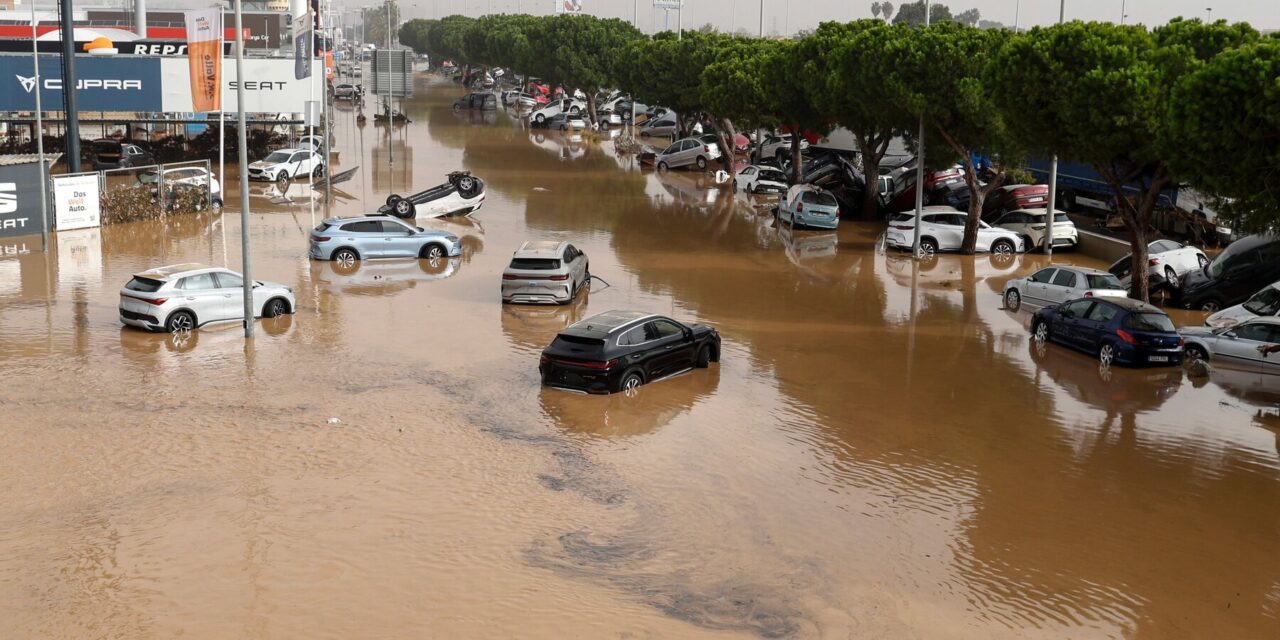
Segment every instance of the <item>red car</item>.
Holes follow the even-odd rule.
[[[1023,209],[1043,209],[1047,207],[1048,193],[1048,185],[1035,185],[1021,184],[1019,185],[1005,185],[987,196],[983,206],[983,216],[986,217],[1011,211]]]
[[[925,191],[927,195],[941,188],[964,181],[964,170],[959,166],[954,166],[950,168],[930,173],[926,176],[925,185]]]

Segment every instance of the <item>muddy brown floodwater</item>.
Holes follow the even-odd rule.
[[[848,221],[837,233],[790,233],[695,173],[641,173],[611,146],[528,129],[506,114],[454,114],[450,106],[460,89],[424,77],[407,111],[415,122],[388,135],[339,108],[340,168],[361,168],[336,194],[335,215],[368,211],[390,194],[440,183],[448,170],[467,168],[488,181],[488,204],[470,220],[423,221],[463,237],[464,256],[442,262],[373,262],[348,275],[306,257],[306,232],[316,223],[297,184],[293,205],[254,195],[251,222],[254,275],[296,288],[298,314],[259,324],[255,344],[246,348],[238,326],[204,328],[183,340],[121,328],[117,290],[133,272],[166,263],[200,261],[239,268],[239,216],[174,218],[61,235],[46,257],[36,242],[6,242],[0,256],[0,636],[15,638],[795,637],[800,638],[1280,638],[1280,462],[1277,449],[1279,382],[1251,371],[1218,370],[1194,380],[1180,369],[1100,371],[1092,359],[1051,346],[1040,352],[1027,340],[1027,315],[1001,309],[1001,284],[1044,263],[1043,256],[942,258],[920,265],[876,247],[880,224]],[[538,387],[537,354],[559,328],[590,314],[616,308],[647,310],[716,325],[725,338],[723,364],[643,388],[637,398],[575,396]],[[498,298],[501,269],[521,240],[571,238],[604,281],[573,305],[551,308],[502,307]]]

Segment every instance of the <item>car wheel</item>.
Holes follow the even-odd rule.
[[[1041,320],[1036,322],[1036,323],[1032,330],[1033,339],[1037,342],[1043,344],[1047,342],[1049,337],[1049,326],[1047,322]]]
[[[535,115],[535,122],[538,124],[543,124],[545,121],[545,115],[540,113],[540,114]]]
[[[992,253],[1002,256],[1007,256],[1016,252],[1016,248],[1012,241],[1005,239],[1001,239],[994,242],[991,247]]]
[[[1033,250],[1035,246],[1031,237],[1028,235],[1022,234],[1021,238],[1023,245],[1026,249],[1029,252]]]
[[[343,267],[352,267],[359,259],[358,254],[352,249],[343,247],[337,250],[331,256],[332,260]]]
[[[931,256],[937,253],[938,249],[937,242],[931,238],[922,238],[920,242],[920,249],[922,256]]]
[[[427,259],[438,259],[445,256],[445,250],[439,245],[434,243],[424,246],[420,253],[420,258]]]
[[[711,361],[711,345],[703,345],[699,351],[694,365],[698,368],[708,368]]]
[[[1100,348],[1098,353],[1099,363],[1101,366],[1108,367],[1115,361],[1116,354],[1116,350],[1113,344],[1109,342],[1105,342]]]
[[[1020,309],[1021,303],[1020,293],[1015,289],[1009,289],[1005,294],[1004,298],[1006,310],[1016,312]]]
[[[1204,348],[1195,344],[1187,344],[1185,347],[1185,352],[1186,360],[1190,362],[1199,361],[1207,361],[1209,356]]]
[[[1203,312],[1215,313],[1221,310],[1222,305],[1217,299],[1211,299],[1203,301],[1198,308]]]
[[[211,211],[216,214],[221,212],[224,205],[223,201],[219,198],[214,198],[212,202],[212,206]]]
[[[325,173],[325,169],[324,165],[319,165],[312,170],[311,175],[314,178],[319,178],[323,177]]]
[[[470,197],[476,186],[476,180],[470,176],[464,176],[458,179],[458,190],[466,197]]]
[[[668,164],[664,161],[660,161],[657,166],[658,172],[665,172],[669,170]]]
[[[412,202],[406,199],[400,199],[395,202],[392,208],[397,217],[404,219],[416,218],[416,207]]]
[[[1174,269],[1170,266],[1166,266],[1164,270],[1164,275],[1167,282],[1171,287],[1177,287],[1179,284],[1179,279]]]
[[[275,298],[267,302],[261,315],[266,318],[274,318],[288,313],[288,306],[285,300],[279,298]]]
[[[401,199],[401,197],[395,194],[387,196],[385,203],[388,207],[394,207],[397,201]]]
[[[570,112],[571,114],[576,115],[580,112],[580,108],[575,106],[570,108]]]
[[[187,311],[176,311],[167,318],[165,325],[166,332],[172,333],[187,332],[195,328],[195,319],[193,314]]]
[[[705,171],[707,167],[708,163],[706,158],[700,155],[696,160],[696,165],[699,170]]]
[[[634,396],[637,392],[639,387],[644,383],[642,375],[637,371],[632,371],[625,374],[620,385],[621,391],[629,396]]]

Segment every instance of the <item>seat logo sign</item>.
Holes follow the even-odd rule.
[[[17,186],[15,182],[0,182],[0,214],[6,214],[15,213],[18,209]]]
[[[131,90],[142,91],[142,80],[131,80],[86,78],[77,80],[77,90],[91,89],[110,90],[121,90],[126,91]],[[14,74],[26,93],[31,93],[35,87],[36,77],[27,77]],[[62,90],[62,82],[60,78],[46,78],[43,82],[43,88],[47,90]]]

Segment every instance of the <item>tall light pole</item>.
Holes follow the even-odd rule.
[[[42,250],[47,254],[48,246],[47,194],[48,190],[47,167],[45,163],[43,140],[43,131],[41,93],[43,87],[39,67],[37,36],[37,21],[34,0],[31,7],[32,30],[33,74],[35,82],[35,88],[33,92],[35,97],[35,123],[33,132],[37,145],[39,184],[39,202],[41,217]]]
[[[1213,8],[1211,7],[1207,7],[1206,10],[1207,14],[1207,18],[1206,22],[1208,23],[1212,23],[1212,14]]]
[[[1020,0],[1016,0],[1015,11],[1015,20],[1014,31],[1016,34],[1019,30],[1020,18]]]
[[[764,38],[764,0],[760,0],[759,21],[759,37]]]
[[[1121,7],[1121,20],[1119,24],[1124,25],[1127,17],[1126,6],[1127,0],[1122,0]]]
[[[59,0],[62,59],[62,76],[63,108],[65,117],[64,142],[70,174],[81,172],[79,126],[76,96],[75,47],[73,17],[71,0]]]
[[[917,160],[915,206],[915,222],[913,236],[913,259],[920,260],[921,232],[923,208],[925,157],[925,127],[923,114],[919,121],[917,148]],[[931,4],[929,0],[925,0],[925,29],[930,25]]]
[[[236,92],[237,96],[238,152],[240,195],[242,248],[243,304],[245,338],[251,340],[254,336],[254,314],[252,294],[253,286],[251,271],[249,224],[249,208],[248,163],[244,90],[243,48],[244,44],[242,10],[242,0],[234,0],[234,10],[236,30],[235,41]]]
[[[1044,250],[1048,260],[1052,262],[1053,248],[1053,243],[1056,215],[1057,177],[1058,169],[1058,157],[1055,153],[1051,160],[1049,176],[1049,184],[1048,201],[1046,207],[1046,231],[1044,237]],[[1065,0],[1060,0],[1060,6],[1059,25],[1065,21]],[[1029,252],[1034,247],[1028,247]]]

